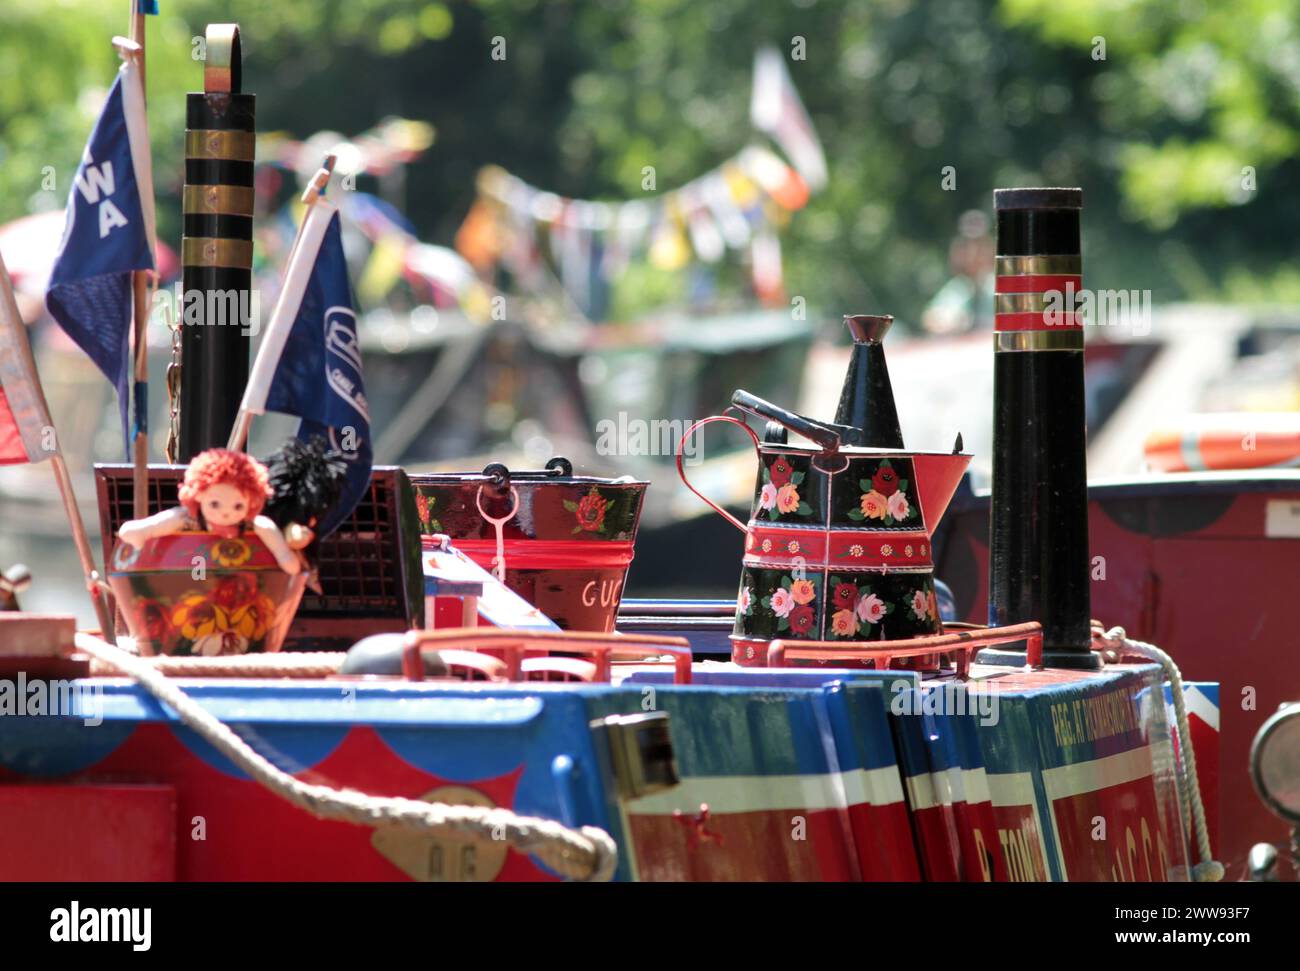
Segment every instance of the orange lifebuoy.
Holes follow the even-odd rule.
[[[1228,413],[1223,414],[1190,416],[1181,427],[1156,430],[1147,437],[1144,447],[1145,462],[1155,471],[1174,472],[1300,467],[1300,413]]]

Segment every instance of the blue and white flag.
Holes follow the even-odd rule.
[[[129,451],[128,419],[129,337],[132,330],[132,271],[153,269],[155,248],[153,188],[143,90],[137,62],[128,56],[122,66],[88,142],[70,191],[64,235],[47,289],[46,302],[50,314],[117,388],[123,429]]]
[[[368,489],[372,464],[372,449],[357,325],[342,244],[338,209],[323,196],[308,207],[301,234],[291,254],[282,290],[258,351],[240,409],[254,415],[274,411],[302,417],[297,437],[303,440],[322,434],[349,463],[348,477],[339,503],[316,528],[317,535],[326,536],[345,520]]]

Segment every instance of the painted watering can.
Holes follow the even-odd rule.
[[[697,428],[718,420],[738,425],[750,435],[759,456],[759,472],[747,526],[694,488],[686,478],[679,445],[678,470],[687,487],[746,534],[733,640],[733,661],[754,666],[765,664],[767,643],[775,639],[867,641],[900,639],[942,632],[934,585],[931,537],[972,457],[962,452],[960,434],[953,454],[904,450],[881,343],[893,317],[857,315],[845,318],[855,342],[835,422],[821,422],[797,415],[740,389],[731,397],[734,410],[768,422],[762,440],[742,418],[725,414],[701,420],[685,433],[682,445]],[[788,444],[789,431],[807,439],[813,446]]]

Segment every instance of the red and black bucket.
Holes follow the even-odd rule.
[[[627,477],[614,479],[574,475],[570,461],[556,456],[542,470],[514,471],[499,463],[490,464],[480,473],[412,474],[421,535],[429,546],[435,534],[448,534],[456,546],[488,571],[504,561],[504,583],[566,630],[613,632],[627,571],[632,560],[639,519],[648,482]]]

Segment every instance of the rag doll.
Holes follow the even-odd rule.
[[[297,574],[301,569],[300,561],[273,520],[261,512],[271,493],[267,468],[247,454],[215,447],[197,455],[190,462],[178,492],[180,506],[146,518],[124,522],[117,533],[123,542],[138,548],[151,538],[181,531],[205,531],[224,538],[233,538],[250,531],[256,534],[286,573]]]

